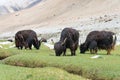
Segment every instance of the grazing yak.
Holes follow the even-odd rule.
[[[97,53],[97,43],[94,39],[93,41],[91,41],[88,47],[90,49],[90,53]]]
[[[82,44],[80,46],[80,53],[86,53],[84,52],[90,49],[90,52],[93,53],[97,53],[97,49],[102,49],[107,50],[107,54],[109,55],[112,49],[114,49],[115,44],[116,42],[116,38],[115,33],[108,31],[94,31],[90,32],[87,36],[86,41]]]
[[[77,49],[79,41],[79,32],[77,30],[70,28],[64,28],[61,33],[60,39],[58,43],[57,41],[54,45],[54,48],[56,56],[60,56],[63,52],[64,57],[66,54],[66,49],[69,48],[71,52],[71,56],[75,56],[75,52]]]
[[[36,49],[40,49],[39,48],[41,44],[39,40],[38,42],[37,36],[35,31],[31,30],[20,30],[22,31],[18,31],[15,35],[15,44],[18,49],[22,49],[24,46],[26,50],[27,48],[32,49],[32,44]]]

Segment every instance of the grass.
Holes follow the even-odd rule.
[[[71,73],[72,73],[84,76],[85,77],[95,79],[95,80],[100,79],[110,79],[114,77],[114,78],[118,78],[119,75],[120,77],[120,70],[119,55],[118,57],[114,56],[113,57],[111,56],[105,56],[104,59],[98,59],[96,60],[88,58],[91,56],[89,55],[90,56],[86,55],[83,55],[75,57],[56,57],[52,56],[48,57],[39,55],[40,54],[34,54],[33,56],[33,53],[26,54],[22,53],[24,54],[20,54],[18,55],[12,56],[2,61],[6,64],[18,66],[30,67],[34,68],[35,67],[55,67],[63,69]]]
[[[67,72],[63,70],[56,68],[51,67],[39,68],[29,68],[19,67],[4,65],[0,64],[0,75],[1,73],[0,78],[0,80],[85,80],[85,79],[81,77],[76,75],[70,74]]]
[[[102,58],[94,59],[89,58],[95,55],[88,53],[87,51],[87,54],[79,54],[79,50],[77,50],[77,56],[70,56],[69,57],[70,53],[68,49],[67,54],[69,56],[64,56],[56,57],[54,51],[49,49],[43,45],[42,45],[40,50],[32,49],[34,50],[18,50],[13,48],[11,49],[7,49],[8,52],[13,53],[15,52],[15,54],[13,54],[2,61],[1,63],[10,65],[26,67],[26,68],[28,67],[33,69],[36,68],[55,67],[61,69],[74,74],[80,75],[84,77],[89,78],[93,80],[120,80],[120,57],[120,49],[119,51],[120,46],[117,46],[115,50],[113,51],[112,51],[111,55],[106,55],[106,51],[99,51],[99,53],[98,53],[101,57]],[[75,79],[73,80],[77,80],[79,79]],[[51,70],[54,71],[54,69]],[[58,75],[60,74],[59,72]],[[47,79],[42,79],[45,80]],[[54,79],[57,80],[59,79]]]

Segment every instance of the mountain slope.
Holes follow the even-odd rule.
[[[109,14],[120,13],[120,4],[119,6],[120,0],[44,0],[35,6],[29,9],[27,9],[10,14],[6,15],[0,16],[0,26],[2,26],[2,30],[1,28],[0,33],[10,31],[15,31],[21,29],[31,29],[35,28],[51,26],[53,27],[53,25],[63,25],[68,24],[72,22],[81,20],[87,17],[87,18],[92,16],[96,16]],[[29,26],[31,25],[36,25],[34,26]]]

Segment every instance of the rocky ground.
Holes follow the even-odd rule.
[[[75,20],[73,21],[75,22],[71,22],[62,24],[61,23],[57,24],[50,24],[46,26],[42,27],[41,26],[40,28],[41,24],[29,25],[25,26],[21,28],[22,27],[17,27],[21,29],[17,29],[20,30],[27,29],[25,28],[29,26],[33,26],[34,27],[35,25],[35,28],[31,28],[37,33],[39,37],[43,37],[48,39],[49,43],[50,42],[52,38],[55,42],[59,40],[60,35],[60,31],[61,32],[63,28],[68,27],[74,28],[78,30],[80,34],[80,41],[81,43],[85,41],[86,36],[90,31],[97,30],[103,30],[112,31],[116,33],[117,39],[117,44],[120,44],[120,15],[116,14],[105,14],[107,15],[98,16],[94,16],[82,19],[79,19],[79,18]],[[9,31],[11,32],[8,31],[8,32],[1,34],[0,33],[0,37],[1,39],[6,38],[13,38],[14,40],[14,36],[17,31],[11,31],[13,32]]]

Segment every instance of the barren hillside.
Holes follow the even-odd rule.
[[[86,27],[93,27],[89,25],[89,26],[87,24],[92,24],[94,23],[90,20],[94,20],[99,19],[100,16],[104,16],[108,18],[115,18],[115,20],[118,19],[114,17],[119,17],[120,9],[120,4],[119,6],[120,0],[44,0],[38,4],[35,6],[31,8],[20,11],[6,15],[0,16],[0,24],[1,30],[0,28],[0,33],[11,32],[15,32],[22,29],[33,29],[39,32],[42,28],[43,30],[44,28],[43,33],[47,26],[47,29],[51,28],[53,31],[56,27],[62,28],[63,27],[74,27],[81,26],[79,27],[85,26],[84,24],[86,23]],[[111,26],[113,23],[112,21]],[[104,26],[99,26],[102,27]],[[120,26],[115,26],[118,27]],[[52,29],[53,27],[54,29]]]

